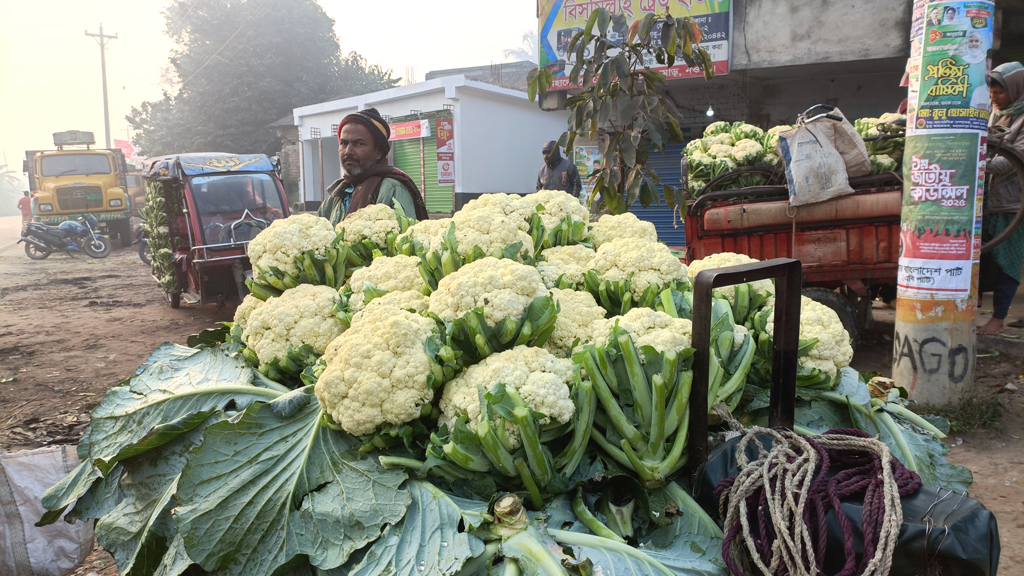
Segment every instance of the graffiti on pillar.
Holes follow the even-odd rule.
[[[961,384],[970,372],[970,366],[975,354],[962,343],[951,347],[948,342],[940,338],[932,336],[919,341],[908,335],[901,335],[898,331],[895,333],[893,354],[895,366],[900,368],[906,361],[913,372],[928,375],[944,374],[954,384]]]

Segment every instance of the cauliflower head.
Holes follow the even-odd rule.
[[[599,248],[602,244],[616,239],[629,238],[652,242],[657,242],[657,232],[654,224],[640,219],[633,213],[626,212],[619,215],[605,215],[592,225],[591,236],[595,248]]]
[[[519,346],[509,350],[495,354],[472,366],[445,385],[440,402],[441,417],[438,422],[447,424],[451,430],[459,416],[466,416],[468,429],[475,431],[481,415],[478,389],[488,390],[499,382],[519,393],[529,408],[546,416],[538,422],[543,425],[553,422],[563,424],[569,421],[574,413],[575,407],[571,398],[569,385],[574,375],[572,360],[557,357],[542,348]],[[506,430],[510,444],[518,448],[520,444],[519,429],[514,424],[508,423]]]
[[[251,314],[265,302],[249,294],[243,300],[236,309],[233,319],[234,325],[244,331],[246,325]]]
[[[649,286],[666,286],[674,281],[687,279],[687,269],[666,245],[656,242],[626,237],[603,243],[598,249],[596,255],[588,267],[597,270],[602,280],[623,282],[632,275],[630,287],[634,300],[639,300]]]
[[[381,306],[331,343],[330,359],[315,385],[314,392],[321,405],[347,433],[357,436],[370,434],[385,424],[402,425],[421,416],[421,407],[434,399],[428,380],[433,362],[426,352],[425,343],[435,333],[436,325],[431,319],[398,308]]]
[[[732,158],[738,165],[743,166],[753,165],[756,162],[763,156],[763,147],[760,143],[750,139],[745,139],[737,143],[734,147],[732,153]]]
[[[717,121],[705,127],[704,136],[708,137],[730,132],[732,125],[731,123],[724,121]]]
[[[704,152],[703,141],[698,138],[692,140],[685,145],[684,153],[688,156],[696,152],[702,153]]]
[[[605,309],[597,304],[596,300],[589,292],[585,292],[552,288],[551,293],[555,301],[560,307],[554,330],[543,348],[560,357],[568,356],[572,352],[573,344],[578,338],[580,345],[588,342],[593,336],[594,332],[593,327],[596,322],[604,322],[606,313]]]
[[[691,277],[695,277],[701,271],[745,264],[760,261],[743,254],[728,252],[723,252],[708,256],[702,259],[691,262],[688,267],[688,272]],[[749,283],[752,289],[759,292],[774,293],[774,286],[771,280],[765,279]],[[733,304],[735,301],[735,286],[725,286],[715,289],[719,295],[727,299]]]
[[[298,271],[294,260],[295,256],[312,249],[317,255],[325,255],[337,235],[329,220],[312,214],[300,214],[275,220],[265,229],[257,234],[246,247],[253,269],[254,279],[260,275],[257,266],[267,269],[271,266],[276,266],[285,273]]]
[[[447,230],[452,220],[451,218],[444,218],[420,221],[410,227],[403,233],[398,236],[397,240],[400,241],[404,238],[408,237],[414,242],[422,246],[424,252],[432,250],[436,250],[440,249],[443,235]]]
[[[354,315],[352,321],[354,323],[362,322],[362,317],[381,307],[391,307],[406,310],[411,310],[419,313],[427,310],[430,300],[419,291],[401,290],[399,291],[392,291],[373,299],[369,303],[365,304],[361,311]]]
[[[487,193],[467,203],[459,212],[470,212],[483,209],[498,209],[507,217],[518,225],[520,230],[528,232],[530,220],[534,212],[534,204],[522,196],[513,194],[497,193]]]
[[[378,246],[383,247],[387,245],[387,235],[391,233],[398,234],[401,229],[394,209],[384,204],[372,204],[345,216],[347,217],[335,227],[336,231],[344,234],[343,241],[352,243],[369,240]]]
[[[533,239],[529,234],[518,227],[517,223],[510,219],[498,207],[490,207],[467,212],[462,211],[456,212],[452,219],[455,224],[455,236],[458,243],[458,254],[465,255],[475,246],[479,246],[485,254],[489,254],[496,249],[502,250],[506,247],[516,242],[521,242],[529,254],[533,255]]]
[[[253,311],[248,318],[242,337],[247,346],[255,352],[261,363],[268,363],[277,358],[284,358],[290,346],[298,348],[309,343],[318,354],[323,354],[329,344],[344,331],[344,327],[334,314],[336,290],[330,287],[303,284],[285,291],[281,296],[270,299]]]
[[[478,307],[483,307],[484,316],[487,322],[494,325],[508,317],[520,318],[534,298],[550,295],[537,269],[512,260],[486,257],[465,265],[455,272],[443,278],[438,284],[438,289],[429,296],[429,310],[446,322],[451,322]]]
[[[423,285],[423,281],[418,269],[420,262],[419,258],[413,256],[397,255],[392,257],[382,256],[375,258],[369,266],[358,269],[352,275],[348,283],[352,293],[349,299],[349,306],[353,312],[359,312],[364,306],[365,297],[363,290],[368,284],[381,290],[396,291],[420,291]]]
[[[732,158],[734,147],[729,145],[721,144],[714,144],[709,149],[707,154],[711,157],[717,159]]]
[[[713,146],[717,145],[734,146],[735,140],[731,134],[727,132],[708,137],[706,136],[703,140],[703,145],[705,150],[710,150]]]
[[[818,338],[818,342],[807,355],[798,359],[799,368],[817,368],[835,378],[839,369],[850,365],[853,353],[849,335],[838,316],[832,309],[805,296],[801,296],[799,340]],[[774,298],[770,298],[765,304],[772,306],[772,312],[766,324],[766,330],[769,335],[774,334]]]
[[[575,221],[589,222],[590,216],[589,210],[575,197],[563,191],[553,190],[541,190],[526,197],[538,212],[545,227],[549,229],[557,225],[563,217],[569,216]]]
[[[549,287],[554,286],[560,276],[565,275],[565,281],[577,286],[582,284],[590,262],[596,255],[596,250],[582,245],[570,245],[547,248],[541,254],[545,260],[537,262],[537,268],[545,284]]]
[[[691,347],[692,339],[692,322],[686,319],[673,317],[665,313],[648,308],[632,308],[627,314],[595,322],[592,326],[594,335],[594,345],[599,347],[607,345],[611,331],[616,324],[628,333],[638,351],[643,346],[650,346],[659,352],[678,351]]]

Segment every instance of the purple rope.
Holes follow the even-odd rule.
[[[825,449],[811,437],[804,437],[818,454],[820,462],[808,492],[809,499],[802,519],[811,534],[817,570],[823,575],[826,554],[836,552],[827,550],[827,515],[830,510],[835,513],[842,536],[844,561],[842,569],[833,576],[853,576],[863,572],[874,555],[884,521],[885,502],[882,460],[876,455],[865,451]],[[757,553],[763,558],[770,557],[773,544],[778,537],[768,507],[768,491],[762,488],[746,498],[747,516]],[[722,548],[722,557],[732,576],[750,576],[740,564],[748,564],[744,559],[749,552],[742,542],[742,524],[738,521],[725,535]],[[899,495],[903,497],[916,492],[922,485],[920,477],[893,457],[891,465]],[[854,525],[842,509],[841,500],[857,497],[862,499],[862,525],[863,549],[859,563],[857,559]],[[734,486],[736,477],[729,477],[720,482],[713,493],[719,499],[721,518],[727,517],[726,500],[721,497]],[[824,434],[870,438],[870,434],[858,429],[834,429]],[[777,493],[781,476],[771,476],[768,488]],[[780,564],[773,576],[789,576],[788,569]],[[834,463],[844,469],[829,478],[828,473]],[[795,527],[787,527],[791,538],[797,538]],[[774,462],[768,471],[774,471]]]

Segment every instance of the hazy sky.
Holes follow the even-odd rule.
[[[112,139],[125,139],[128,126],[124,118],[134,104],[159,98],[163,89],[174,90],[162,82],[172,44],[164,34],[162,12],[167,0],[0,0],[2,19],[0,34],[0,151],[6,153],[8,163],[19,168],[25,149],[52,148],[51,132],[73,129],[93,131],[101,144],[104,135],[98,42],[83,33],[96,32],[101,21],[106,34],[118,33],[119,38],[109,42],[107,50],[107,75]],[[415,1],[320,0],[326,12],[336,20],[336,30],[343,52],[356,50],[370,61],[394,70],[395,76],[405,76],[406,66],[413,66],[418,81],[430,70],[502,62],[502,49],[520,46],[522,33],[537,29],[536,0],[497,2],[474,0]],[[273,11],[287,10],[290,0],[268,0]]]

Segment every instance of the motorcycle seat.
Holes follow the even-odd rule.
[[[36,222],[26,223],[26,227],[30,229],[35,229],[41,232],[56,235],[62,235],[64,231],[57,225],[50,225],[43,223]]]

